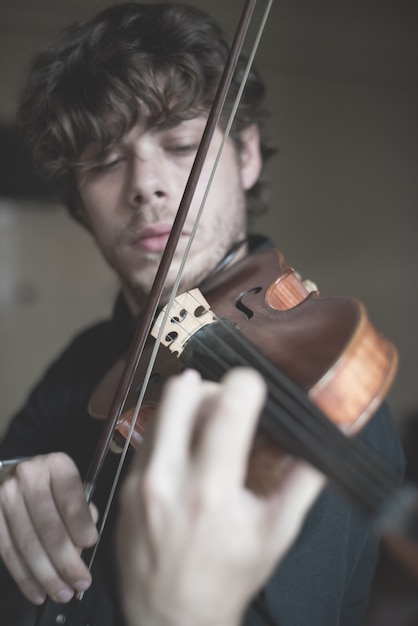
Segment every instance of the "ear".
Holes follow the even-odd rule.
[[[260,142],[259,131],[257,125],[253,124],[243,130],[241,134],[241,139],[242,145],[239,156],[240,164],[241,179],[244,190],[250,189],[257,181],[260,175],[262,167],[262,160],[260,148]]]

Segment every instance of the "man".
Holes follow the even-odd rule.
[[[122,624],[113,556],[113,517],[106,526],[91,577],[78,552],[94,543],[98,537],[84,497],[81,478],[85,475],[102,426],[88,417],[87,406],[92,390],[131,343],[133,318],[142,310],[170,230],[229,48],[216,24],[197,10],[175,5],[139,5],[132,3],[111,8],[85,24],[72,27],[34,62],[20,108],[20,121],[38,164],[57,183],[73,216],[88,230],[120,280],[121,292],[112,319],[82,333],[51,367],[13,423],[0,450],[0,458],[38,456],[18,466],[16,473],[0,489],[0,542],[2,559],[10,575],[1,586],[4,601],[1,608],[7,624],[30,623],[36,606],[48,596],[58,603],[67,603],[77,591],[89,589],[80,609],[85,624]],[[359,625],[364,610],[378,550],[368,528],[347,503],[327,489],[309,516],[299,540],[246,613],[245,624]],[[263,136],[263,84],[253,71],[213,183],[179,289],[186,291],[254,250],[254,241],[246,237],[246,211],[253,210],[263,197],[260,179],[264,157],[270,154]],[[210,149],[168,277],[163,299],[167,299],[213,163],[231,103],[238,86],[236,81]],[[401,466],[400,446],[390,415],[384,408],[361,435],[394,465]],[[117,459],[109,454],[93,499],[102,513]],[[237,69],[237,81],[243,73],[243,59]],[[25,602],[15,589],[16,584],[29,602]]]

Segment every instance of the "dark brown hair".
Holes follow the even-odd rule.
[[[80,159],[87,145],[94,143],[100,146],[100,157],[107,153],[139,119],[141,108],[145,107],[150,125],[157,125],[173,119],[183,120],[210,109],[228,53],[229,47],[220,28],[206,13],[186,5],[125,3],[108,8],[90,20],[67,28],[53,44],[35,58],[31,66],[18,114],[18,122],[39,170],[56,183],[71,212],[75,214],[75,188],[73,182],[73,167],[83,164]],[[263,140],[264,106],[265,88],[257,72],[252,69],[231,132],[239,150],[240,131],[254,123],[260,126],[262,154],[264,158],[272,153]],[[222,117],[222,124],[228,118],[247,60],[241,57]],[[249,212],[259,212],[263,207],[263,183],[259,181],[248,193],[247,201]]]

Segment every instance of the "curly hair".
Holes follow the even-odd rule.
[[[195,8],[179,4],[140,4],[131,2],[110,7],[84,23],[76,23],[67,28],[55,42],[33,59],[18,111],[18,123],[39,171],[52,181],[59,190],[71,213],[76,216],[76,193],[73,173],[76,166],[88,165],[81,157],[90,143],[97,144],[101,158],[140,120],[141,110],[147,110],[147,124],[157,126],[169,120],[186,120],[210,109],[230,49],[221,30],[215,21],[205,13]],[[264,140],[263,131],[266,114],[264,108],[265,87],[256,71],[252,69],[230,134],[239,151],[241,130],[254,123],[259,126],[261,135],[261,151],[264,159],[274,152]],[[265,208],[264,183],[262,177],[247,194],[247,205],[249,213],[258,213]],[[227,121],[247,60],[241,56],[221,119],[221,126]]]

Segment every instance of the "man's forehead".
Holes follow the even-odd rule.
[[[157,132],[161,131],[170,130],[178,127],[182,125],[198,126],[206,121],[208,115],[201,111],[182,115],[176,114],[170,115],[165,118],[158,121],[149,116],[143,121],[141,120],[141,125],[145,130],[149,130]]]

